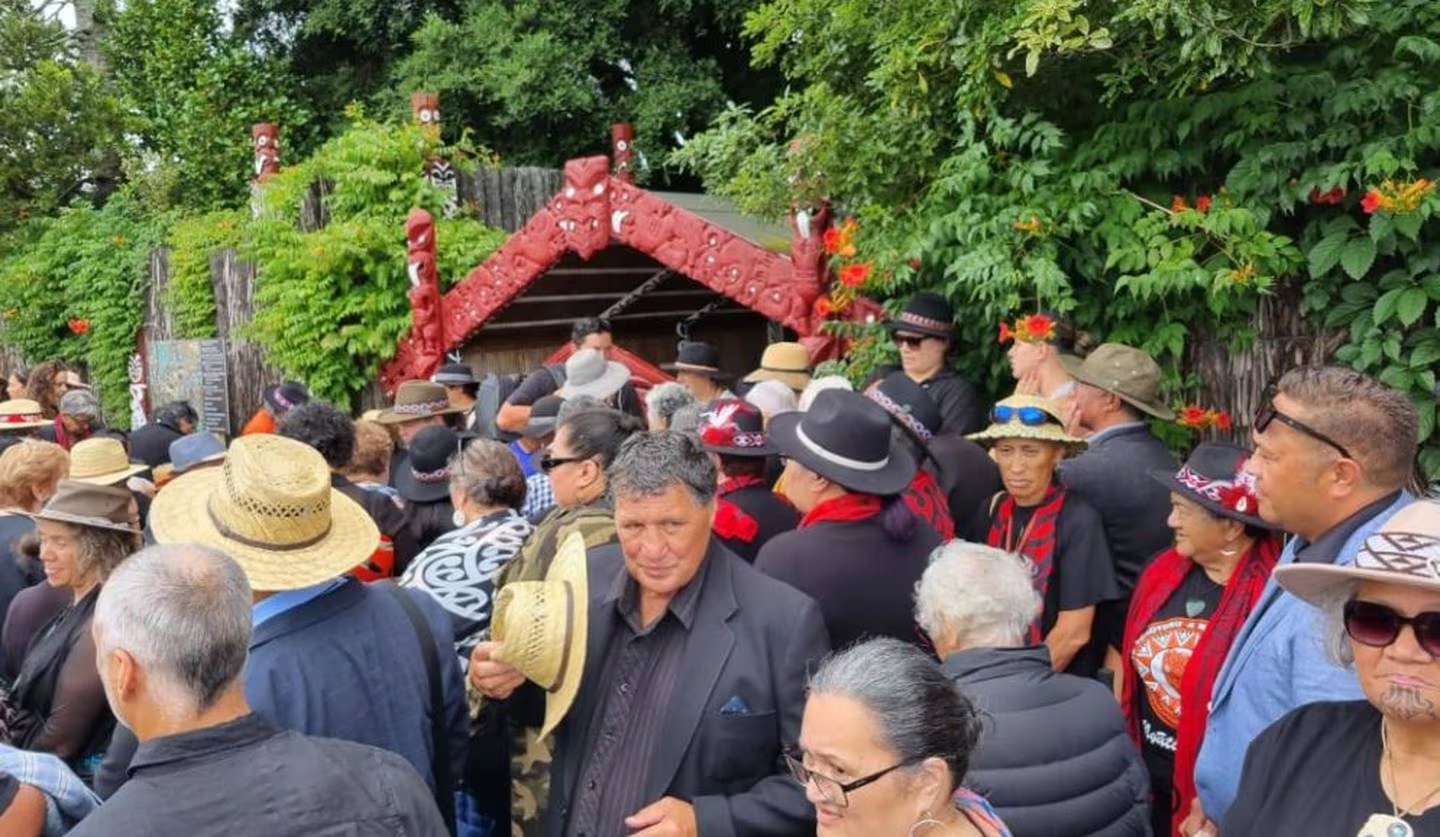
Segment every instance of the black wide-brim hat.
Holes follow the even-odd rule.
[[[954,322],[954,310],[944,297],[930,292],[920,292],[911,297],[900,314],[884,323],[885,328],[892,333],[899,332],[910,332],[949,340],[953,338]]]
[[[741,399],[727,398],[718,400],[708,405],[697,430],[703,450],[725,456],[750,457],[769,457],[778,451],[765,431],[763,415],[757,407]]]
[[[909,451],[891,444],[891,419],[882,407],[860,394],[843,390],[825,390],[818,395],[807,411],[780,414],[772,417],[768,428],[770,439],[783,455],[794,460],[815,473],[853,492],[884,496],[902,493],[914,478],[919,466]]]
[[[298,406],[308,403],[310,399],[309,391],[301,382],[287,381],[267,389],[262,393],[262,397],[273,413],[283,413]]]
[[[664,371],[692,373],[718,380],[727,380],[734,376],[720,368],[719,352],[715,347],[707,343],[696,341],[682,341],[678,348],[676,362],[661,365]]]
[[[1199,444],[1178,471],[1150,470],[1149,475],[1168,489],[1203,507],[1214,515],[1266,530],[1277,531],[1280,527],[1260,517],[1252,480],[1243,470],[1243,466],[1253,452],[1235,445],[1213,442]]]
[[[437,502],[449,496],[450,458],[460,451],[461,443],[460,437],[452,430],[447,427],[437,425],[424,428],[414,436],[410,443],[405,464],[395,475],[395,487],[400,496],[406,500],[419,503]]]

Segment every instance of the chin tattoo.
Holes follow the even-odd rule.
[[[1380,699],[1387,714],[1391,714],[1400,720],[1409,721],[1428,719],[1436,720],[1435,704],[1423,695],[1416,687],[1391,685]]]

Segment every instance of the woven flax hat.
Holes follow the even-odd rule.
[[[198,542],[229,554],[243,567],[253,589],[270,592],[303,588],[342,575],[370,556],[379,542],[379,530],[365,509],[332,488],[329,468],[319,453],[307,445],[272,433],[240,437],[231,445],[223,466],[193,470],[181,476],[156,495],[148,518],[158,544]]]
[[[120,484],[132,476],[148,469],[145,464],[135,465],[130,462],[124,446],[118,439],[101,437],[85,439],[75,444],[70,452],[70,468],[68,476],[70,480],[99,485],[113,485]]]
[[[491,655],[494,660],[511,665],[546,691],[546,711],[540,738],[546,738],[561,722],[576,698],[584,672],[588,632],[589,602],[586,551],[582,535],[575,531],[561,543],[544,581],[513,582],[505,586],[496,597],[491,638],[500,644]]]
[[[1086,448],[1086,442],[1065,432],[1059,410],[1052,401],[1034,396],[1022,395],[1012,395],[996,403],[996,408],[1012,408],[1016,413],[1005,423],[996,422],[996,410],[992,410],[990,418],[992,423],[984,430],[965,437],[989,447],[994,442],[1005,439],[1031,439],[1055,442],[1069,446],[1073,452]],[[1034,408],[1043,411],[1050,419],[1039,425],[1027,425],[1021,419],[1017,412],[1026,408]]]

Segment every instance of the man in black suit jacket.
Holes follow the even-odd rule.
[[[696,442],[680,433],[662,431],[632,436],[609,469],[619,544],[593,548],[588,555],[590,602],[586,660],[579,692],[557,733],[547,828],[549,837],[608,837],[612,835],[798,835],[814,832],[814,810],[783,766],[782,748],[798,739],[808,671],[829,649],[823,621],[816,602],[791,587],[762,575],[715,541],[710,532],[716,484],[714,466]],[[506,699],[524,680],[515,669],[489,659],[490,644],[481,643],[472,657],[471,682],[488,697]]]

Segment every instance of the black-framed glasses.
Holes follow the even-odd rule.
[[[790,750],[783,755],[792,777],[804,787],[813,783],[820,794],[829,804],[842,808],[848,807],[848,794],[871,784],[896,770],[913,765],[915,761],[904,761],[885,769],[847,783],[842,783],[835,779],[816,772],[804,766],[798,750]]]
[[[1023,426],[1038,427],[1055,420],[1050,414],[1041,408],[1033,406],[1024,406],[1016,407],[1008,405],[996,405],[991,412],[991,422],[997,424],[1007,424],[1017,419]]]
[[[539,466],[544,473],[549,473],[558,467],[567,464],[582,461],[588,457],[553,457],[547,453],[539,460]]]
[[[1263,433],[1270,424],[1276,420],[1299,432],[1325,444],[1335,449],[1346,459],[1355,459],[1346,448],[1331,438],[1300,421],[1284,414],[1275,407],[1272,399],[1268,399],[1256,412],[1252,426],[1255,433]]]
[[[898,346],[903,346],[911,348],[918,348],[927,340],[932,338],[928,336],[918,335],[910,335],[892,334],[892,341]]]
[[[1378,648],[1388,647],[1396,641],[1402,628],[1408,624],[1412,629],[1418,645],[1433,658],[1440,659],[1440,612],[1424,612],[1411,617],[1403,616],[1390,607],[1375,602],[1353,599],[1345,603],[1343,610],[1343,621],[1347,635],[1360,644]]]

